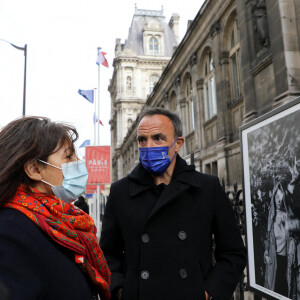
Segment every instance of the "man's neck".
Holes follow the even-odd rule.
[[[165,183],[163,184],[167,185],[171,182],[175,166],[176,162],[176,160],[177,156],[175,156],[172,162],[166,171],[162,175],[158,176],[156,176],[152,175],[155,185],[160,185],[158,184]]]

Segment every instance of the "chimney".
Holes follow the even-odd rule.
[[[174,34],[175,37],[178,44],[179,44],[180,40],[179,42],[179,20],[180,16],[178,14],[174,13],[171,17],[168,25],[169,25],[170,28]]]

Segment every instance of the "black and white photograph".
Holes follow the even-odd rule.
[[[261,117],[241,127],[245,209],[246,219],[246,236],[248,252],[248,283],[250,288],[274,299],[292,299],[300,300],[300,162],[300,103],[298,99],[272,111]]]

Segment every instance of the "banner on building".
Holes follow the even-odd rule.
[[[85,156],[86,164],[89,176],[88,180],[87,185],[91,185],[104,184],[110,183],[110,146],[86,146],[86,154]]]

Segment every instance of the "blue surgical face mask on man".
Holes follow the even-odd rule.
[[[56,196],[67,203],[69,203],[75,200],[84,192],[88,178],[88,173],[85,162],[84,160],[76,161],[62,164],[61,168],[44,161],[38,160],[41,162],[56,168],[62,170],[64,178],[61,186],[53,186],[52,184],[42,180],[41,181],[51,186],[53,192],[55,196]]]
[[[168,146],[162,147],[151,147],[139,148],[140,154],[140,155],[139,159],[143,167],[150,173],[155,176],[159,176],[163,174],[168,168],[171,163],[175,157],[176,155],[176,151],[172,159],[170,160],[168,153],[171,147],[174,145],[178,138],[177,138],[169,148]]]

